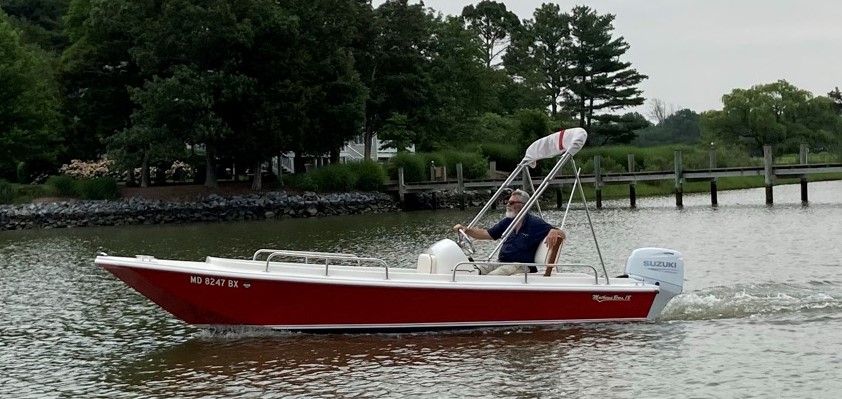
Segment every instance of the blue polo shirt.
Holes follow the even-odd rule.
[[[501,262],[533,263],[536,251],[543,241],[549,232],[553,227],[542,219],[531,214],[527,214],[524,218],[522,225],[519,231],[514,232],[509,236],[501,247],[498,259]],[[486,230],[492,238],[496,240],[500,238],[508,227],[512,222],[513,218],[507,217]],[[530,272],[537,272],[537,268],[531,265]]]

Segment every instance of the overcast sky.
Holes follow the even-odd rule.
[[[615,14],[614,35],[624,37],[630,48],[625,57],[639,72],[650,77],[640,85],[647,99],[656,98],[680,108],[688,108],[698,112],[722,108],[721,97],[735,88],[745,88],[784,79],[799,88],[810,91],[816,96],[825,95],[835,87],[842,86],[842,0],[590,0],[574,2],[557,2],[565,12],[577,5],[586,4],[601,14]],[[424,0],[425,6],[449,15],[460,15],[463,7],[479,1],[447,0]],[[522,19],[531,18],[535,9],[547,1],[533,0],[503,0],[507,7]],[[634,110],[647,115],[645,106]],[[383,2],[374,0],[375,7]]]

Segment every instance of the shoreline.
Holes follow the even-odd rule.
[[[388,213],[404,211],[455,207],[458,203],[458,194],[447,192],[434,194],[426,193],[417,195],[402,208],[399,202],[389,194],[378,192],[320,193],[308,192],[291,194],[284,191],[273,191],[241,195],[223,196],[212,194],[195,201],[171,201],[144,198],[138,196],[116,200],[79,200],[52,202],[40,202],[16,205],[0,205],[0,230],[15,230],[161,224],[181,224],[203,222],[217,222],[317,217],[371,213]],[[466,205],[471,207],[483,205],[494,193],[488,190],[466,193]],[[430,201],[436,197],[436,206]]]
[[[81,200],[0,206],[0,230],[46,229],[97,226],[113,226],[153,224],[180,224],[202,222],[217,222],[247,220],[259,220],[301,217],[315,217],[347,214],[392,212],[397,210],[397,204],[389,195],[382,193],[336,193],[321,195],[310,192],[291,194],[281,191],[242,195],[223,196],[212,194],[195,201],[171,201],[133,197],[116,200]]]
[[[420,210],[451,209],[460,207],[460,196],[454,191],[413,193],[406,196],[406,203],[402,206],[393,195],[381,192],[316,193],[312,192],[290,193],[283,191],[269,191],[257,193],[226,195],[212,194],[193,200],[172,200],[152,199],[136,196],[114,200],[88,200],[36,201],[28,204],[0,205],[0,231],[15,230],[163,224],[178,224],[334,216],[370,213],[389,213]],[[465,192],[464,204],[466,208],[482,207],[496,191],[485,189]],[[614,200],[628,197],[624,187],[617,186],[614,190],[605,193],[602,200]],[[674,194],[659,192],[638,192],[638,198],[654,196],[670,196]],[[718,191],[759,188],[755,186],[726,187]],[[698,190],[685,190],[684,194],[707,192],[701,185]],[[586,195],[593,202],[593,189],[585,187]],[[779,184],[796,184],[797,180],[793,181]],[[543,201],[551,202],[546,196]]]

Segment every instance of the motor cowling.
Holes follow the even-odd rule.
[[[629,277],[659,286],[660,291],[650,313],[650,319],[659,315],[670,299],[679,294],[683,291],[684,275],[684,260],[682,254],[675,250],[660,248],[640,248],[633,251],[627,261],[625,272]]]

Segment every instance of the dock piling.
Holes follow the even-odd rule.
[[[711,205],[715,207],[718,206],[717,177],[712,177],[710,182],[711,200]],[[713,171],[716,167],[716,150],[713,142],[709,150],[709,171]]]
[[[674,151],[675,186],[676,206],[680,208],[683,207],[683,194],[682,155],[681,151]]]
[[[459,206],[460,210],[465,210],[466,208],[465,189],[465,185],[463,173],[463,166],[460,162],[456,164],[457,182],[457,192],[459,200]]]
[[[601,210],[602,206],[602,187],[601,164],[601,155],[594,155],[594,180],[595,188],[596,208]]]
[[[406,209],[405,196],[406,189],[404,177],[404,171],[403,167],[398,167],[398,190],[400,206],[404,209]]]
[[[808,205],[808,176],[805,174],[800,176],[801,196],[802,205]],[[801,144],[800,149],[800,165],[808,165],[808,152],[809,150],[807,144]]]
[[[764,159],[764,169],[765,183],[766,201],[766,205],[773,205],[773,184],[774,180],[773,165],[773,158],[772,147],[769,145],[763,145]]]
[[[636,208],[636,181],[632,180],[629,184],[630,208]],[[628,173],[634,174],[635,164],[634,154],[627,154],[628,162]]]

